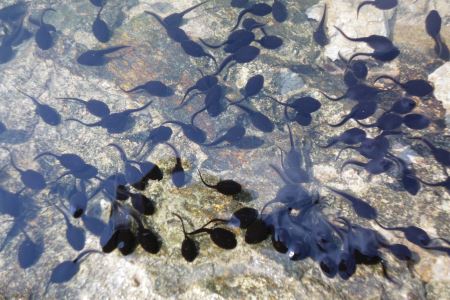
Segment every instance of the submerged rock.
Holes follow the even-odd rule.
[[[369,6],[362,10],[358,18],[356,13],[358,5],[362,1],[354,0],[334,0],[332,1],[323,1],[307,9],[306,13],[309,18],[318,21],[322,18],[324,3],[327,3],[327,12],[326,27],[329,29],[327,33],[330,39],[330,43],[324,47],[324,55],[328,58],[334,61],[339,59],[339,52],[345,57],[351,56],[354,52],[372,52],[370,48],[363,43],[357,43],[347,40],[338,32],[334,26],[340,27],[349,37],[362,37],[374,34],[390,37],[391,31],[390,23],[394,13],[395,9],[387,11],[382,11]]]
[[[180,150],[190,182],[180,190],[172,186],[169,175],[161,181],[152,183],[144,193],[156,201],[156,212],[145,224],[154,226],[163,239],[162,249],[156,256],[139,249],[125,258],[116,251],[108,255],[92,257],[80,264],[80,271],[72,280],[62,285],[52,285],[44,297],[45,286],[54,266],[77,255],[66,242],[60,213],[50,208],[40,216],[31,216],[27,232],[44,232],[45,251],[37,264],[25,271],[17,263],[17,248],[25,238],[19,233],[0,253],[0,298],[89,298],[96,294],[99,298],[162,299],[241,299],[245,298],[326,299],[450,299],[449,257],[422,250],[389,232],[382,232],[391,242],[403,242],[420,254],[420,262],[410,266],[385,253],[387,272],[399,285],[394,284],[386,278],[380,265],[359,267],[357,274],[347,281],[326,278],[312,260],[294,262],[274,250],[269,240],[254,246],[244,244],[244,232],[236,229],[238,245],[233,251],[220,250],[204,237],[198,239],[201,247],[200,256],[193,264],[186,263],[179,252],[179,246],[183,238],[177,220],[172,217],[172,212],[181,212],[193,222],[192,226],[199,226],[214,217],[227,217],[243,204],[230,197],[226,197],[201,186],[196,175],[196,169],[206,167],[213,183],[225,178],[237,179],[247,189],[246,204],[259,209],[274,196],[282,181],[267,165],[281,163],[277,146],[288,149],[289,138],[282,122],[283,110],[274,109],[269,100],[255,97],[250,103],[274,120],[276,131],[265,136],[240,119],[252,135],[263,140],[265,144],[256,149],[225,148],[221,149],[204,149],[186,140],[174,125],[174,143]],[[87,72],[77,66],[74,58],[77,52],[95,46],[88,23],[95,15],[88,1],[72,4],[51,2],[59,13],[48,17],[62,31],[50,54],[43,54],[27,44],[20,48],[20,57],[11,64],[1,66],[0,114],[8,129],[35,131],[32,136],[15,141],[1,138],[1,142],[16,150],[23,167],[40,167],[50,179],[56,177],[54,161],[31,162],[33,157],[43,151],[76,152],[107,175],[122,167],[104,146],[112,142],[120,142],[126,153],[134,153],[148,133],[149,127],[156,127],[167,119],[183,118],[200,108],[200,100],[192,100],[192,107],[177,111],[173,110],[184,89],[199,78],[197,67],[208,71],[212,66],[184,55],[179,46],[169,40],[156,22],[144,16],[143,11],[150,8],[165,16],[200,2],[195,0],[170,2],[157,0],[141,1],[124,1],[110,0],[104,18],[115,25],[114,44],[132,44],[133,50],[104,69]],[[450,195],[442,188],[424,188],[415,198],[400,189],[391,174],[369,178],[365,172],[350,168],[339,174],[342,160],[334,161],[338,148],[324,150],[309,146],[302,138],[308,136],[318,143],[338,132],[325,125],[340,119],[347,107],[322,98],[317,90],[327,87],[339,95],[345,88],[339,77],[342,70],[334,65],[316,65],[298,74],[289,71],[288,62],[312,64],[316,59],[315,46],[305,42],[311,40],[308,21],[303,20],[298,10],[299,0],[288,0],[285,5],[292,11],[292,18],[282,25],[269,23],[268,30],[284,37],[294,36],[287,47],[274,54],[267,52],[259,60],[244,67],[231,69],[228,80],[241,83],[254,74],[263,73],[266,80],[265,92],[283,99],[306,92],[320,100],[322,107],[309,128],[294,128],[294,136],[299,139],[298,148],[311,152],[316,180],[311,189],[319,189],[324,185],[333,185],[340,189],[348,188],[371,203],[390,226],[414,224],[433,234],[449,238]],[[120,92],[119,85],[125,88],[151,79],[167,80],[178,86],[176,96],[167,100],[155,99],[149,110],[139,115],[132,130],[119,137],[106,135],[104,131],[64,122],[60,128],[48,128],[29,119],[32,112],[26,99],[15,99],[13,86],[25,85],[31,94],[41,95],[65,117],[76,116],[94,122],[81,105],[60,103],[55,97],[103,98],[114,111],[138,107],[149,100],[145,95],[127,96]],[[331,42],[323,52],[326,58],[337,61],[340,50],[347,58],[353,51],[370,51],[364,44],[347,41],[332,26],[338,26],[351,36],[366,36],[371,34],[392,35],[393,30],[415,21],[405,17],[394,22],[393,11],[378,11],[367,5],[356,20],[356,10],[360,0],[329,0],[327,27]],[[187,31],[195,37],[208,37],[223,40],[239,11],[227,9],[225,16],[220,13],[228,1],[214,1],[188,18]],[[435,97],[444,103],[449,123],[449,62],[429,76],[435,87]],[[430,181],[442,179],[442,167],[431,163],[428,154],[413,158],[418,172]],[[235,111],[231,109],[220,120],[212,122],[200,116],[197,121],[211,138],[216,131],[226,129],[234,120]],[[160,145],[147,156],[168,174],[175,162],[170,148]],[[332,217],[340,214],[355,217],[348,204],[324,192],[327,202],[326,212]],[[89,202],[88,213],[107,221],[110,203],[102,195]],[[317,20],[322,16],[322,3],[313,6],[307,11],[308,17]],[[87,232],[86,248],[99,248],[99,238]],[[415,4],[400,0],[399,15],[407,16],[400,8],[415,10]],[[10,231],[11,222],[0,220],[0,233]],[[50,1],[33,1],[33,9],[46,7]],[[15,190],[20,189],[14,177],[4,181]],[[45,207],[46,192],[36,196],[36,202]],[[424,18],[426,12],[420,5],[415,13],[418,19]],[[116,14],[125,16],[121,25],[114,19]],[[445,0],[431,1],[441,8]],[[402,149],[413,147],[398,141]],[[413,150],[422,154],[425,150],[419,146]],[[59,196],[51,195],[51,201],[59,201]],[[2,163],[9,159],[1,152]],[[357,124],[349,122],[344,130]],[[410,61],[411,66],[418,65],[418,61]],[[336,74],[328,74],[328,66]],[[273,69],[282,63],[285,68]],[[210,28],[220,29],[219,34]],[[81,220],[73,222],[81,226]],[[310,6],[316,1],[307,1]]]
[[[428,76],[428,78],[434,85],[434,95],[437,99],[437,100],[441,101],[446,111],[445,117],[447,126],[450,126],[450,75],[449,77],[450,71],[450,62],[447,62],[441,66]]]

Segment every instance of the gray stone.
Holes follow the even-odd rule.
[[[446,111],[445,115],[447,126],[450,126],[450,75],[449,77],[450,71],[450,62],[447,62],[441,66],[428,76],[428,80],[430,80],[434,85],[434,95],[437,100],[441,101],[443,106]]]

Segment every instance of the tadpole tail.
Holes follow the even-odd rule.
[[[46,10],[45,8],[41,14],[40,21],[41,27],[43,23],[44,25],[43,18],[44,18],[46,13],[50,11],[55,12],[56,12],[56,10],[52,8],[46,8]]]
[[[196,89],[196,88],[195,84],[194,86],[189,87],[186,91],[181,101],[178,105],[179,108],[184,102],[186,98],[189,94],[192,91]]]
[[[361,40],[361,38],[354,38],[350,37],[343,32],[339,27],[335,26],[334,27],[347,39],[351,41],[358,42],[362,41]]]
[[[133,113],[141,111],[145,109],[152,104],[153,101],[149,101],[149,102],[141,107],[135,109],[131,109],[125,111],[128,113]]]
[[[340,141],[339,140],[339,139],[335,137],[329,139],[327,144],[326,145],[322,145],[316,144],[319,148],[326,149],[331,147]]]
[[[248,98],[245,97],[241,99],[236,101],[230,101],[227,97],[227,101],[228,99],[230,104],[228,105],[231,106],[237,105],[248,99]]]
[[[73,100],[83,104],[86,104],[86,101],[82,99],[78,98],[66,97],[60,97],[62,98],[57,98],[55,99],[62,100]]]
[[[188,233],[186,234],[190,235],[194,235],[205,232],[208,232],[207,226],[212,223],[227,223],[230,221],[228,220],[217,218],[215,218],[209,221],[200,228],[195,230]]]
[[[287,110],[289,106],[286,105],[284,108],[284,115],[287,121],[288,120],[290,122],[294,121],[296,119],[294,118],[290,118]]]
[[[65,172],[58,177],[53,181],[55,183],[64,177],[71,174],[71,172],[69,171],[67,171]]]
[[[442,186],[445,181],[441,182],[437,182],[433,183],[427,182],[420,178],[416,177],[418,181],[419,181],[423,184],[428,185],[426,186],[431,186],[435,187],[438,186]]]
[[[450,240],[444,238],[438,237],[440,238],[434,238],[430,240],[433,241],[438,240],[442,241],[447,244],[450,245]]]
[[[49,280],[51,279],[49,279],[45,287],[44,294],[44,296],[46,296],[48,292],[50,285],[52,282]]]
[[[174,120],[167,120],[160,124],[160,126],[167,124],[172,124],[176,125],[181,126],[180,124],[181,122]]]
[[[209,58],[214,62],[216,69],[218,68],[217,60],[216,59],[212,54],[205,52],[205,56]]]
[[[279,168],[272,164],[269,164],[269,165],[279,176],[285,184],[289,185],[294,184],[293,182],[288,179],[284,176]]]
[[[366,164],[355,160],[349,160],[345,162],[344,162],[340,169],[340,173],[342,173],[343,169],[348,165],[355,165],[361,167],[365,167]]]
[[[168,142],[165,142],[164,144],[171,148],[174,153],[174,154],[176,158],[180,158],[181,157],[179,152],[175,147],[174,145]]]
[[[288,122],[287,124],[289,135],[289,137],[291,149],[295,149],[295,145],[294,143],[292,131],[290,126]]]
[[[378,125],[377,123],[367,124],[361,123],[360,120],[355,120],[359,125],[365,128],[370,128],[374,127]]]
[[[338,51],[338,55],[339,59],[343,61],[344,63],[348,64],[348,62],[346,58],[342,55],[340,51]]]
[[[377,219],[374,219],[375,223],[382,228],[386,230],[387,230],[389,229],[380,223],[379,222]]]
[[[400,173],[402,173],[405,168],[405,162],[403,160],[389,152],[388,152],[386,156],[386,158],[390,161],[394,162],[394,163],[397,167],[398,168]]]
[[[283,106],[289,106],[289,105],[278,100],[271,96],[267,95],[264,95],[261,97],[268,98],[279,104]]]
[[[392,77],[388,75],[382,75],[378,77],[374,80],[374,83],[381,79],[388,79],[392,81],[397,85],[401,86],[402,85],[399,81]]]
[[[88,249],[80,253],[73,261],[73,263],[80,263],[82,258],[86,257],[86,256],[91,254],[94,253],[100,254],[104,255],[104,253],[100,251],[92,249]]]
[[[204,77],[204,75],[203,71],[199,68],[197,68],[198,72],[200,73],[201,77]]]
[[[142,144],[142,145],[134,155],[134,157],[138,157],[141,153],[145,146],[146,146],[149,139],[148,137],[147,137]]]
[[[420,247],[425,249],[437,251],[444,252],[449,256],[450,256],[450,249],[449,247],[439,246],[422,246]]]
[[[285,170],[286,168],[284,162],[284,150],[282,148],[278,147],[280,151],[280,160],[282,168],[283,169]]]
[[[183,100],[180,104],[175,107],[174,106],[174,110],[176,110],[180,109],[188,104],[188,100],[189,101],[193,99],[197,96],[205,93],[201,92],[198,92],[194,94],[189,96],[187,99]]]
[[[190,121],[192,125],[194,125],[194,121],[197,116],[204,111],[208,109],[207,108],[206,106],[200,110],[196,112],[191,116],[191,120]]]
[[[321,91],[320,92],[321,94],[328,99],[334,101],[338,101],[343,99],[348,95],[346,94],[345,94],[339,97],[335,98],[334,98],[330,96],[329,96]]]
[[[379,135],[380,137],[383,136],[396,135],[400,135],[404,133],[400,131],[386,130],[384,131]]]
[[[223,142],[224,140],[225,142],[225,135],[221,136],[217,138],[213,141],[207,144],[202,144],[202,146],[208,147],[212,147],[217,145]]]
[[[109,54],[117,51],[122,49],[131,47],[132,46],[128,46],[124,45],[125,46],[117,46],[104,49],[98,50],[100,54],[101,53],[103,55]]]
[[[360,10],[363,6],[368,5],[370,5],[374,2],[372,1],[365,1],[361,2],[358,6],[357,11],[357,18],[358,18]]]
[[[206,228],[202,228],[204,227],[198,229],[187,233],[187,235],[194,235],[202,233],[204,233],[208,232],[208,229]]]
[[[436,148],[431,142],[424,138],[420,137],[408,137],[408,139],[418,140],[422,142],[431,150],[437,149]]]
[[[55,204],[55,205],[52,206],[57,209],[63,216],[65,221],[68,228],[71,226],[73,226],[70,221],[70,220],[65,211]]]
[[[215,188],[215,186],[207,184],[204,180],[201,174],[200,170],[197,170],[200,178],[203,184],[207,186],[207,187],[214,188]]]
[[[435,43],[434,49],[436,54],[439,56],[440,53],[442,48],[442,44],[438,34],[437,36],[432,36],[432,38]]]
[[[238,18],[237,22],[234,27],[230,30],[232,32],[233,31],[239,26],[242,19],[250,10],[247,8],[240,12],[239,16],[238,14]]]
[[[221,73],[226,66],[232,61],[233,61],[234,57],[234,55],[232,54],[228,56],[223,60],[223,61],[217,70],[216,73],[213,74],[213,76],[216,76]]]
[[[387,227],[380,223],[379,222],[377,219],[374,219],[374,220],[377,224],[379,226],[385,230],[392,231],[401,231],[400,228],[396,227]]]
[[[320,23],[319,21],[318,28],[324,27],[323,26],[323,25],[325,22],[326,17],[327,13],[327,5],[325,2],[324,7],[324,9],[322,17]]]
[[[166,25],[159,15],[156,14],[156,13],[149,11],[144,11],[145,13],[154,17],[160,24],[160,25],[166,29]]]
[[[100,15],[104,8],[106,3],[104,2],[103,2],[98,12],[96,17],[97,17],[98,20],[100,16]]]
[[[144,89],[145,85],[139,85],[129,90],[126,90],[119,86],[119,87],[122,91],[126,93],[130,93],[140,90]]]
[[[32,100],[33,103],[37,106],[41,105],[40,104],[35,97],[33,97],[30,95],[17,88],[15,88],[19,91],[18,92]]]
[[[207,0],[205,1],[204,1],[185,10],[179,13],[178,14],[183,16],[195,9],[205,4],[210,1],[212,0]]]
[[[349,65],[353,60],[355,58],[359,56],[373,57],[373,53],[357,52],[358,53],[354,53],[349,59],[347,63]]]
[[[111,143],[106,146],[108,147],[112,147],[116,149],[119,153],[122,161],[124,162],[128,161],[127,155],[126,154],[124,150],[118,145],[114,143]]]
[[[182,225],[183,235],[184,233],[185,237],[187,236],[187,232],[186,232],[183,218],[178,214],[176,213],[171,213],[179,219]]]
[[[262,215],[264,210],[270,205],[274,203],[281,202],[277,199],[279,198],[274,198],[276,199],[271,199],[273,200],[269,201],[266,203],[264,205],[261,209],[259,213],[259,215]]]
[[[92,127],[99,126],[100,122],[100,121],[93,123],[86,123],[77,119],[73,118],[69,118],[64,121],[74,121],[88,127]]]
[[[450,52],[448,47],[445,43],[441,38],[439,34],[437,37],[437,43],[438,49],[435,49],[437,53],[438,57],[442,59],[443,60],[448,61],[450,57]]]
[[[327,123],[328,126],[333,127],[339,127],[346,123],[348,121],[352,118],[352,114],[351,113],[349,114],[342,119],[341,121],[336,124],[331,124]]]
[[[201,38],[199,38],[199,41],[206,47],[213,49],[217,49],[225,45],[227,41],[224,42],[218,45],[213,45],[208,43]]]
[[[22,173],[23,171],[17,166],[13,157],[13,154],[8,150],[10,158],[10,162],[12,166],[17,172]],[[6,149],[5,147],[4,149]]]
[[[342,152],[348,149],[356,149],[355,147],[351,146],[347,146],[343,148],[338,152],[338,153],[335,159],[337,161],[339,158]]]
[[[58,156],[50,152],[45,152],[38,154],[34,159],[34,160],[38,160],[40,158],[44,156],[51,156],[57,159],[58,159]]]

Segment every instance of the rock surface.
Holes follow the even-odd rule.
[[[145,193],[157,201],[157,213],[147,220],[164,239],[163,249],[156,255],[147,254],[141,248],[126,258],[117,252],[102,256],[94,254],[81,264],[80,271],[69,283],[46,287],[52,270],[59,262],[75,258],[78,253],[67,244],[63,216],[54,209],[28,215],[26,232],[34,238],[43,237],[46,250],[38,263],[28,270],[21,269],[17,262],[17,250],[24,237],[19,231],[9,239],[0,253],[0,299],[86,299],[95,296],[104,299],[213,299],[272,298],[297,299],[449,299],[450,257],[415,247],[391,232],[381,231],[392,242],[404,242],[421,257],[413,266],[398,261],[386,253],[387,271],[397,284],[385,279],[381,266],[362,266],[350,280],[330,279],[323,275],[316,263],[310,261],[294,262],[273,250],[268,241],[256,246],[247,246],[238,230],[238,247],[232,251],[220,250],[205,237],[200,239],[201,253],[195,263],[186,263],[181,256],[179,247],[183,238],[179,222],[171,213],[179,212],[197,227],[213,217],[227,217],[235,209],[246,204],[259,208],[274,197],[276,188],[283,183],[269,167],[268,163],[279,164],[279,147],[288,148],[289,138],[282,121],[282,109],[275,109],[267,99],[253,100],[253,104],[275,121],[276,131],[264,135],[249,126],[249,134],[264,139],[264,145],[256,149],[205,149],[188,142],[175,126],[173,142],[181,151],[185,167],[192,178],[187,188],[176,189],[167,178],[151,186]],[[53,159],[33,160],[36,155],[44,151],[77,153],[100,169],[102,174],[108,174],[123,167],[116,152],[104,146],[112,142],[120,143],[128,154],[134,153],[146,136],[148,129],[168,119],[188,120],[191,114],[202,107],[197,99],[182,110],[174,110],[186,87],[194,83],[198,68],[212,71],[213,65],[205,59],[191,59],[168,39],[158,23],[142,12],[149,9],[166,16],[199,1],[132,1],[110,0],[102,15],[115,31],[111,44],[133,45],[104,68],[86,68],[75,64],[75,55],[89,48],[100,48],[89,30],[96,13],[88,1],[32,1],[31,11],[35,12],[46,7],[54,7],[58,13],[49,14],[46,20],[58,28],[56,47],[45,52],[38,49],[32,40],[21,46],[15,60],[0,67],[0,119],[11,129],[0,136],[0,142],[12,151],[21,167],[42,170],[46,178],[53,179],[62,173]],[[309,129],[295,128],[295,136],[303,142],[298,145],[308,151],[308,136],[321,143],[336,132],[326,125],[340,119],[346,109],[344,104],[327,101],[318,91],[340,94],[345,88],[341,80],[343,69],[336,61],[339,50],[347,57],[351,52],[369,49],[345,40],[332,26],[340,26],[348,35],[361,36],[380,34],[393,37],[402,51],[400,59],[386,66],[372,65],[370,79],[384,72],[408,78],[428,78],[436,85],[435,98],[420,104],[420,109],[430,113],[438,120],[444,117],[441,100],[448,116],[450,87],[448,83],[449,63],[444,64],[433,56],[431,41],[424,36],[422,20],[431,7],[439,8],[444,20],[443,37],[449,42],[449,8],[447,0],[409,2],[402,0],[396,10],[381,12],[367,5],[356,20],[357,0],[328,0],[329,15],[327,23],[331,43],[324,50],[313,44],[311,35],[321,15],[323,4],[310,1],[289,0],[290,18],[285,24],[268,23],[270,32],[285,37],[285,47],[274,52],[265,52],[257,61],[231,69],[228,78],[231,95],[239,95],[239,90],[250,76],[262,72],[266,78],[265,92],[284,101],[292,96],[307,94],[320,99],[323,105]],[[319,190],[328,202],[327,214],[332,218],[340,214],[359,221],[346,203],[320,188],[325,184],[354,192],[377,208],[383,221],[391,226],[413,224],[434,235],[450,239],[450,195],[442,188],[424,188],[415,198],[401,190],[393,173],[367,179],[367,174],[357,169],[349,168],[339,173],[343,160],[352,156],[348,153],[336,162],[337,148],[322,150],[312,146],[311,153],[317,185],[310,188]],[[62,102],[55,97],[71,96],[104,99],[114,111],[138,107],[150,100],[146,95],[124,95],[119,87],[128,88],[152,79],[162,80],[176,89],[176,96],[165,99],[154,99],[151,108],[137,114],[135,127],[122,135],[108,135],[102,128],[89,128],[73,122],[65,122],[59,127],[48,127],[35,116],[30,101],[18,93],[14,87],[19,87],[55,108],[66,118],[75,117],[90,122],[96,121],[79,104]],[[238,11],[223,8],[225,1],[212,1],[205,8],[189,15],[186,30],[189,35],[215,41],[222,40],[237,17]],[[443,180],[442,169],[421,145],[397,138],[396,155],[405,150],[420,176],[428,181]],[[195,173],[200,167],[210,182],[231,177],[244,185],[248,197],[236,200],[211,191],[200,183]],[[233,108],[216,121],[200,115],[196,122],[212,137],[233,123],[240,110]],[[149,159],[160,164],[166,173],[174,164],[171,148],[161,147],[149,154]],[[109,202],[100,196],[90,203],[89,214],[108,219]],[[0,176],[2,186],[14,191],[21,189],[18,173],[8,168],[6,176]],[[49,201],[58,201],[59,195],[45,191],[33,197],[37,206],[46,207]],[[437,122],[427,133],[437,135],[441,146],[448,149],[449,145],[442,135],[449,132]],[[88,233],[86,248],[98,248],[98,238]],[[0,232],[8,232],[12,225],[1,215]],[[8,153],[0,149],[1,166],[8,162]],[[420,35],[409,34],[412,24]],[[73,184],[68,180],[61,182],[64,188]]]
[[[375,34],[389,37],[392,33],[389,24],[393,17],[395,8],[389,11],[384,11],[375,9],[371,6],[367,6],[362,9],[357,19],[356,11],[360,1],[336,0],[338,1],[330,1],[322,2],[310,8],[306,11],[308,18],[319,21],[322,17],[325,2],[327,9],[327,17],[326,19],[328,31],[327,32],[330,39],[330,44],[325,47],[324,51],[324,55],[332,60],[338,60],[340,52],[344,57],[348,57],[357,52],[371,52],[371,49],[365,43],[357,43],[350,41],[340,34],[335,27],[339,28],[350,37],[360,37]]]
[[[450,87],[449,89],[450,83],[450,62],[447,62],[432,73],[428,77],[429,81],[433,82],[435,90],[434,89],[434,94],[437,99],[442,102],[443,106],[446,111],[446,118],[447,126],[450,126]]]

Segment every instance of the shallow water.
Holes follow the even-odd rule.
[[[284,43],[278,49],[266,49],[258,42],[251,43],[260,49],[259,55],[249,62],[229,65],[217,76],[222,90],[219,109],[198,114],[193,123],[205,133],[206,141],[198,141],[201,135],[183,132],[176,123],[163,124],[173,130],[169,144],[147,145],[138,153],[151,131],[167,121],[190,123],[193,114],[205,107],[204,96],[188,97],[183,106],[178,107],[187,89],[205,74],[213,74],[217,69],[211,58],[189,56],[145,10],[167,17],[200,1],[108,1],[100,15],[112,31],[111,41],[102,44],[91,32],[98,10],[90,1],[41,1],[30,2],[24,11],[24,27],[36,34],[38,27],[33,22],[46,7],[56,9],[46,13],[44,21],[57,29],[50,33],[54,43],[47,51],[39,48],[34,36],[13,47],[15,55],[0,65],[0,120],[6,127],[0,134],[0,251],[0,298],[92,298],[94,293],[101,298],[304,298],[447,298],[450,279],[450,214],[448,189],[419,182],[438,183],[447,179],[448,152],[432,153],[425,142],[409,137],[424,137],[437,147],[448,150],[449,62],[437,56],[432,38],[425,31],[425,18],[435,8],[442,17],[441,40],[450,41],[449,4],[446,0],[401,2],[394,9],[380,10],[371,4],[363,7],[356,18],[359,1],[327,1],[326,34],[330,42],[322,47],[312,38],[323,13],[323,1],[281,1],[287,8],[287,21],[277,22],[271,14],[254,18],[263,24],[267,35],[280,37]],[[343,81],[346,65],[337,54],[349,58],[353,53],[374,51],[363,44],[347,40],[332,26],[337,26],[352,38],[375,34],[389,37],[401,54],[389,63],[362,56],[370,72],[361,82],[378,89],[376,113],[360,119],[363,124],[372,124],[406,92],[388,80],[374,81],[378,76],[388,74],[402,82],[417,78],[429,82],[435,91],[424,96],[409,96],[416,105],[392,135],[386,135],[390,153],[366,149],[366,157],[349,148],[336,157],[344,146],[342,142],[325,149],[319,147],[350,128],[362,128],[371,139],[381,134],[385,121],[376,124],[382,129],[364,127],[352,119],[336,129],[328,124],[337,124],[358,103],[370,101],[368,93],[334,102],[323,96],[340,97],[348,88]],[[104,232],[114,203],[140,209],[129,200],[121,202],[105,190],[95,193],[107,177],[125,170],[124,158],[113,144],[121,146],[128,159],[157,164],[165,176],[162,180],[151,180],[143,192],[131,187],[131,192],[153,199],[156,211],[150,217],[124,210],[134,235],[139,231],[137,219],[160,236],[161,248],[152,255],[139,246],[126,256],[117,249],[108,254],[90,253],[61,272],[61,262],[74,260],[85,250],[103,251],[99,236]],[[295,191],[295,201],[284,195],[265,209],[260,217],[272,230],[272,237],[288,248],[287,253],[276,252],[270,237],[258,244],[248,243],[251,230],[220,224],[235,234],[238,246],[231,250],[220,249],[205,233],[192,236],[201,251],[193,262],[186,262],[180,250],[184,237],[177,214],[183,218],[188,232],[199,228],[213,218],[228,219],[239,208],[248,207],[260,210],[287,185],[305,189]],[[225,1],[211,1],[187,14],[182,28],[191,40],[217,44],[226,40],[240,12]],[[112,114],[151,105],[124,118],[87,127],[73,118],[90,125],[103,120],[78,101],[59,98],[98,99],[107,105]],[[101,66],[86,66],[76,60],[85,51],[123,45],[131,46],[107,55]],[[78,154],[95,174],[88,172],[82,162],[74,162],[72,173],[59,179],[69,169],[51,155],[34,158],[45,152]],[[199,171],[210,186],[227,179],[240,184],[243,190],[236,195],[224,195],[200,182]],[[242,102],[244,109],[228,102],[242,100],[248,80],[257,75],[265,77],[262,89]],[[206,145],[234,126],[245,128],[245,135],[211,148]],[[0,12],[3,46],[20,22]],[[81,218],[74,218],[70,206],[82,207],[73,196],[75,188],[90,196]],[[166,87],[148,92],[124,93],[148,81],[161,81]],[[269,96],[287,104],[306,96],[316,99],[301,103],[297,121],[295,111],[271,100]],[[340,264],[348,251],[359,263],[355,273]],[[186,177],[170,178],[176,162],[175,151],[179,154]],[[221,49],[204,48],[220,63],[229,55]],[[418,226],[422,231],[383,230],[377,222],[389,227]],[[286,155],[291,148],[288,123],[295,143],[294,164]],[[35,105],[25,93],[56,110],[52,111]],[[424,232],[431,238],[443,238],[431,241],[416,238]],[[262,29],[253,29],[258,40],[264,36]],[[401,176],[411,169],[406,186]],[[95,218],[100,226],[93,226],[86,218]],[[2,1],[0,9],[15,2]],[[45,178],[45,186],[37,186],[41,177]],[[249,114],[245,107],[264,115]],[[374,157],[381,160],[365,166]],[[132,162],[142,172],[144,166]],[[344,225],[341,216],[353,226]]]

